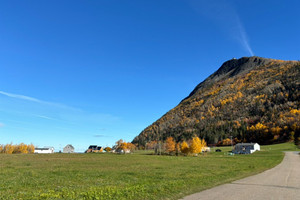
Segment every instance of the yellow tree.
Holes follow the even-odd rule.
[[[199,137],[193,137],[191,143],[189,150],[189,152],[193,154],[197,154],[201,152],[202,151],[201,140],[200,141]]]
[[[112,149],[110,147],[106,147],[103,149],[107,152],[110,152]]]
[[[223,139],[222,144],[222,145],[227,146],[231,145],[231,139],[227,138],[225,139]]]
[[[23,153],[27,154],[28,152],[28,146],[26,144],[22,143],[18,145],[15,146],[17,147],[13,150],[17,153]]]
[[[189,147],[186,141],[183,141],[181,145],[181,151],[182,153],[187,154],[189,153]]]
[[[127,143],[127,149],[131,151],[132,153],[135,149],[136,151],[136,145],[135,145],[131,143]]]
[[[2,145],[0,145],[0,153],[3,153],[4,146]]]
[[[205,147],[207,147],[207,144],[205,140],[203,139],[202,138],[201,143],[202,148]]]
[[[128,143],[124,142],[120,144],[120,149],[123,150],[124,154],[127,149],[127,144]]]
[[[166,141],[166,151],[167,153],[171,153],[175,151],[175,146],[176,144],[173,138],[174,137],[168,137]]]
[[[31,144],[27,146],[28,150],[28,153],[34,153],[34,150],[35,148],[33,144]]]
[[[14,146],[11,142],[11,144],[6,144],[4,147],[4,152],[7,154],[12,154],[14,151]]]

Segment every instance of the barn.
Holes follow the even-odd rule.
[[[63,153],[74,153],[74,149],[76,149],[70,144],[66,145],[63,149]]]
[[[236,143],[233,153],[238,154],[250,154],[256,151],[260,151],[260,145],[257,143],[238,143],[237,145]]]

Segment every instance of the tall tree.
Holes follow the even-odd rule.
[[[193,154],[197,154],[201,152],[202,151],[201,140],[200,141],[199,137],[193,137],[191,143],[189,150],[189,152]]]
[[[168,137],[166,140],[166,152],[170,154],[174,152],[175,152],[175,146],[176,144],[173,138],[174,137]]]
[[[186,155],[189,153],[189,146],[186,141],[183,141],[181,145],[181,152]]]

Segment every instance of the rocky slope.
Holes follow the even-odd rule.
[[[238,59],[233,59],[226,62],[214,73],[196,87],[179,105],[172,109],[151,125],[144,129],[132,142],[143,147],[147,142],[160,140],[163,141],[170,136],[174,137],[176,141],[189,140],[194,134],[203,138],[209,143],[212,144],[225,142],[228,137],[233,136],[236,142],[258,142],[263,144],[281,142],[289,140],[293,138],[294,133],[299,131],[300,127],[300,62],[296,61],[285,61],[255,57],[245,57]]]

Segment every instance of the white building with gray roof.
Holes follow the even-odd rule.
[[[75,148],[70,144],[66,145],[63,149],[63,153],[74,153]]]
[[[250,154],[256,151],[260,151],[260,145],[257,143],[239,143],[237,144],[236,144],[233,152],[236,154]]]

